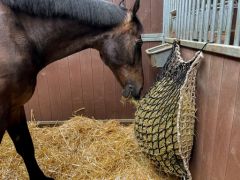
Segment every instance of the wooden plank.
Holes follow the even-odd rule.
[[[93,84],[94,103],[94,116],[96,119],[100,119],[105,117],[105,105],[104,107],[105,100],[105,94],[104,89],[105,91],[104,84],[104,76],[103,63],[99,56],[99,54],[96,50],[92,49],[91,50],[92,65],[93,77],[94,86]],[[108,98],[112,100],[114,98],[109,98],[112,96],[109,96]],[[111,104],[114,104],[114,100],[113,100]],[[106,94],[107,97],[108,95],[109,94]],[[111,97],[114,97],[114,93],[113,96]],[[114,108],[110,108],[113,109],[114,111]],[[109,85],[111,85],[110,83]]]
[[[36,120],[41,121],[39,120],[43,120],[42,119],[40,108],[38,95],[38,91],[39,85],[37,85],[34,93],[32,97],[28,102],[29,109],[25,109],[25,112],[28,119],[26,120],[32,120],[31,117],[32,112]]]
[[[217,118],[218,120],[216,128],[216,134],[214,140],[214,153],[212,157],[212,161],[211,174],[211,179],[222,180],[225,178],[227,159],[228,155],[228,151],[230,143],[231,132],[233,123],[234,113],[236,99],[238,76],[239,78],[239,66],[238,62],[234,61],[224,61],[222,79],[222,83],[221,87],[219,105],[218,116]]]
[[[30,114],[31,111],[29,105],[29,103],[26,103],[24,106],[25,113],[27,120],[31,119],[31,112]]]
[[[208,59],[210,62],[210,71],[209,78],[208,82],[205,82],[208,84],[207,95],[206,93],[207,99],[207,105],[205,119],[201,119],[198,121],[204,121],[204,129],[206,129],[203,134],[200,135],[204,137],[203,138],[202,159],[202,161],[196,161],[201,164],[199,169],[198,174],[202,179],[210,179],[211,170],[212,164],[212,157],[214,153],[214,142],[216,130],[216,128],[218,120],[217,116],[218,114],[218,107],[220,98],[220,91],[223,67],[223,61],[224,59],[220,57],[215,55],[211,55],[212,57]]]
[[[115,108],[115,113],[114,118],[124,118],[124,116],[125,116],[123,112],[124,112],[124,108],[125,108],[121,101],[122,93],[122,88],[118,82],[116,80],[115,83],[115,90],[114,88],[115,96],[115,103],[116,101]],[[109,116],[108,118],[110,118]]]
[[[162,20],[163,14],[163,1],[161,0],[151,0],[151,8],[150,13],[149,15],[151,19],[150,18],[151,22],[151,33],[157,33],[162,32],[163,22],[163,18]],[[160,35],[159,35],[159,36],[163,37]]]
[[[195,142],[191,161],[190,165],[191,167],[191,171],[193,175],[193,179],[200,180],[201,180],[199,176],[198,177],[198,173],[200,170],[201,166],[199,162],[201,162],[202,158],[203,140],[203,135],[205,131],[204,127],[205,123],[206,116],[207,102],[208,87],[208,83],[207,83],[209,78],[210,66],[209,56],[205,54],[205,58],[203,59],[200,67],[199,70],[197,78],[197,92],[196,97],[197,95],[197,102],[196,100],[197,106],[197,120],[195,124],[196,128],[195,133]],[[184,50],[184,54],[185,53],[191,54],[191,58],[194,54],[194,52],[189,50]]]
[[[48,71],[47,73],[46,69],[43,69],[38,75],[38,91],[39,107],[41,115],[41,120],[52,120],[51,107],[49,96],[48,82],[47,77]]]
[[[89,50],[85,50],[80,53],[80,61],[81,75],[83,94],[83,99],[85,111],[85,113],[84,115],[91,117],[94,115],[94,104],[93,87],[92,76],[93,76],[92,72],[91,63],[90,50],[88,49]]]
[[[73,111],[75,112],[80,109],[83,108],[84,108],[83,93],[83,88],[81,74],[80,59],[80,55],[81,54],[77,53],[69,57],[69,61],[70,77],[71,87],[72,101]],[[79,114],[83,114],[84,112],[84,110],[81,111],[76,113]]]
[[[59,109],[61,109],[62,104],[61,100],[60,87],[60,82],[63,83],[65,82],[60,81],[59,77],[57,75],[59,71],[58,70],[58,66],[59,62],[55,62],[57,63],[50,64],[45,70],[49,73],[47,74],[48,82],[48,87],[49,99],[51,107],[50,109],[51,111],[52,117],[51,115],[51,120],[62,120],[63,118],[62,111],[59,111]]]
[[[197,97],[198,99],[198,105],[197,103],[198,110],[197,115],[196,134],[197,132],[196,140],[197,148],[196,145],[197,151],[197,159],[195,159],[197,164],[196,166],[197,174],[197,179],[201,180],[203,176],[199,175],[200,170],[201,172],[202,165],[201,167],[203,160],[204,162],[204,156],[203,151],[205,139],[204,140],[204,135],[207,131],[206,126],[206,120],[208,119],[207,115],[208,103],[209,80],[210,77],[211,67],[212,56],[208,54],[204,54],[204,58],[203,65],[203,67],[205,62],[205,70],[199,71],[199,74],[197,84],[198,91],[199,93]],[[194,174],[194,177],[196,177],[196,174]]]
[[[117,84],[118,83],[111,70],[106,66],[105,65],[103,71],[104,75],[104,97],[105,95],[104,101],[104,105],[106,110],[106,114],[105,117],[108,118],[112,118],[121,117],[122,108],[120,105],[120,101],[121,93],[117,94],[116,92]],[[119,4],[120,2],[120,0],[113,0],[114,3]],[[119,87],[119,91],[121,91],[121,87]]]
[[[233,127],[231,137],[231,141],[229,149],[228,160],[226,174],[225,180],[239,180],[240,174],[240,137],[240,113],[240,82],[238,78],[238,85],[236,102],[235,109],[233,124]]]
[[[67,119],[72,115],[73,109],[72,100],[71,87],[70,76],[69,61],[68,57],[60,61],[59,60],[58,69],[58,74],[60,91],[61,105],[60,110],[61,108],[62,114],[62,119]]]

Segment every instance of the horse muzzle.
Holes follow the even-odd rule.
[[[143,88],[137,88],[131,84],[127,84],[124,88],[122,92],[122,96],[125,98],[130,99],[128,98],[133,98],[137,100],[140,99],[141,89]]]

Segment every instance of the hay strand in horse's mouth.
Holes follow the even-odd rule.
[[[142,153],[135,140],[133,132],[133,126],[123,126],[115,121],[110,121],[105,123],[83,117],[76,116],[61,126],[57,127],[52,127],[38,128],[35,124],[31,123],[29,125],[35,147],[36,157],[41,167],[47,175],[57,179],[126,179],[166,179],[166,177],[161,178],[149,161]],[[13,145],[6,133],[2,143],[0,146],[0,179],[27,179],[27,172],[21,158],[17,155]]]
[[[139,102],[139,100],[136,100],[132,98],[126,98],[122,96],[120,101],[123,105],[127,105],[125,104],[129,103],[135,106],[136,108]]]

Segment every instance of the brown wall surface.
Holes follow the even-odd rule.
[[[92,49],[88,49],[59,61],[52,64],[47,67],[39,73],[36,91],[31,99],[25,106],[25,108],[28,119],[31,119],[31,111],[32,111],[36,120],[41,121],[50,121],[63,120],[68,119],[77,109],[85,108],[85,110],[79,111],[79,113],[90,117],[94,117],[98,119],[106,119],[111,118],[124,119],[133,117],[134,110],[131,104],[124,105],[120,102],[121,94],[121,88],[110,70],[102,62],[97,51]],[[143,0],[138,14],[143,24],[146,33],[159,33],[162,29],[162,0]],[[150,42],[143,45],[143,60],[145,79],[145,91],[151,85],[155,76],[153,68],[151,68],[149,59],[145,53],[145,49],[150,47]],[[127,6],[131,7],[135,0],[127,0]],[[114,3],[119,3],[121,0],[114,0]]]
[[[191,168],[194,180],[239,180],[240,176],[240,83],[239,79],[240,67],[240,60],[229,57],[220,56],[215,54],[204,53],[204,59],[199,70],[197,82],[197,117],[195,137],[196,139],[193,152],[193,156],[191,162]],[[184,59],[188,59],[197,51],[188,49],[184,49],[183,52]]]

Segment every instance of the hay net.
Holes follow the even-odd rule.
[[[191,174],[189,170],[189,161],[193,144],[194,126],[196,109],[195,106],[195,89],[197,69],[198,69],[202,55],[201,51],[197,52],[191,60],[187,61],[183,60],[180,53],[180,46],[174,41],[172,51],[162,71],[158,75],[157,82],[143,98],[138,105],[135,117],[135,135],[142,149],[159,168],[166,173],[171,174],[189,179],[191,179]]]

